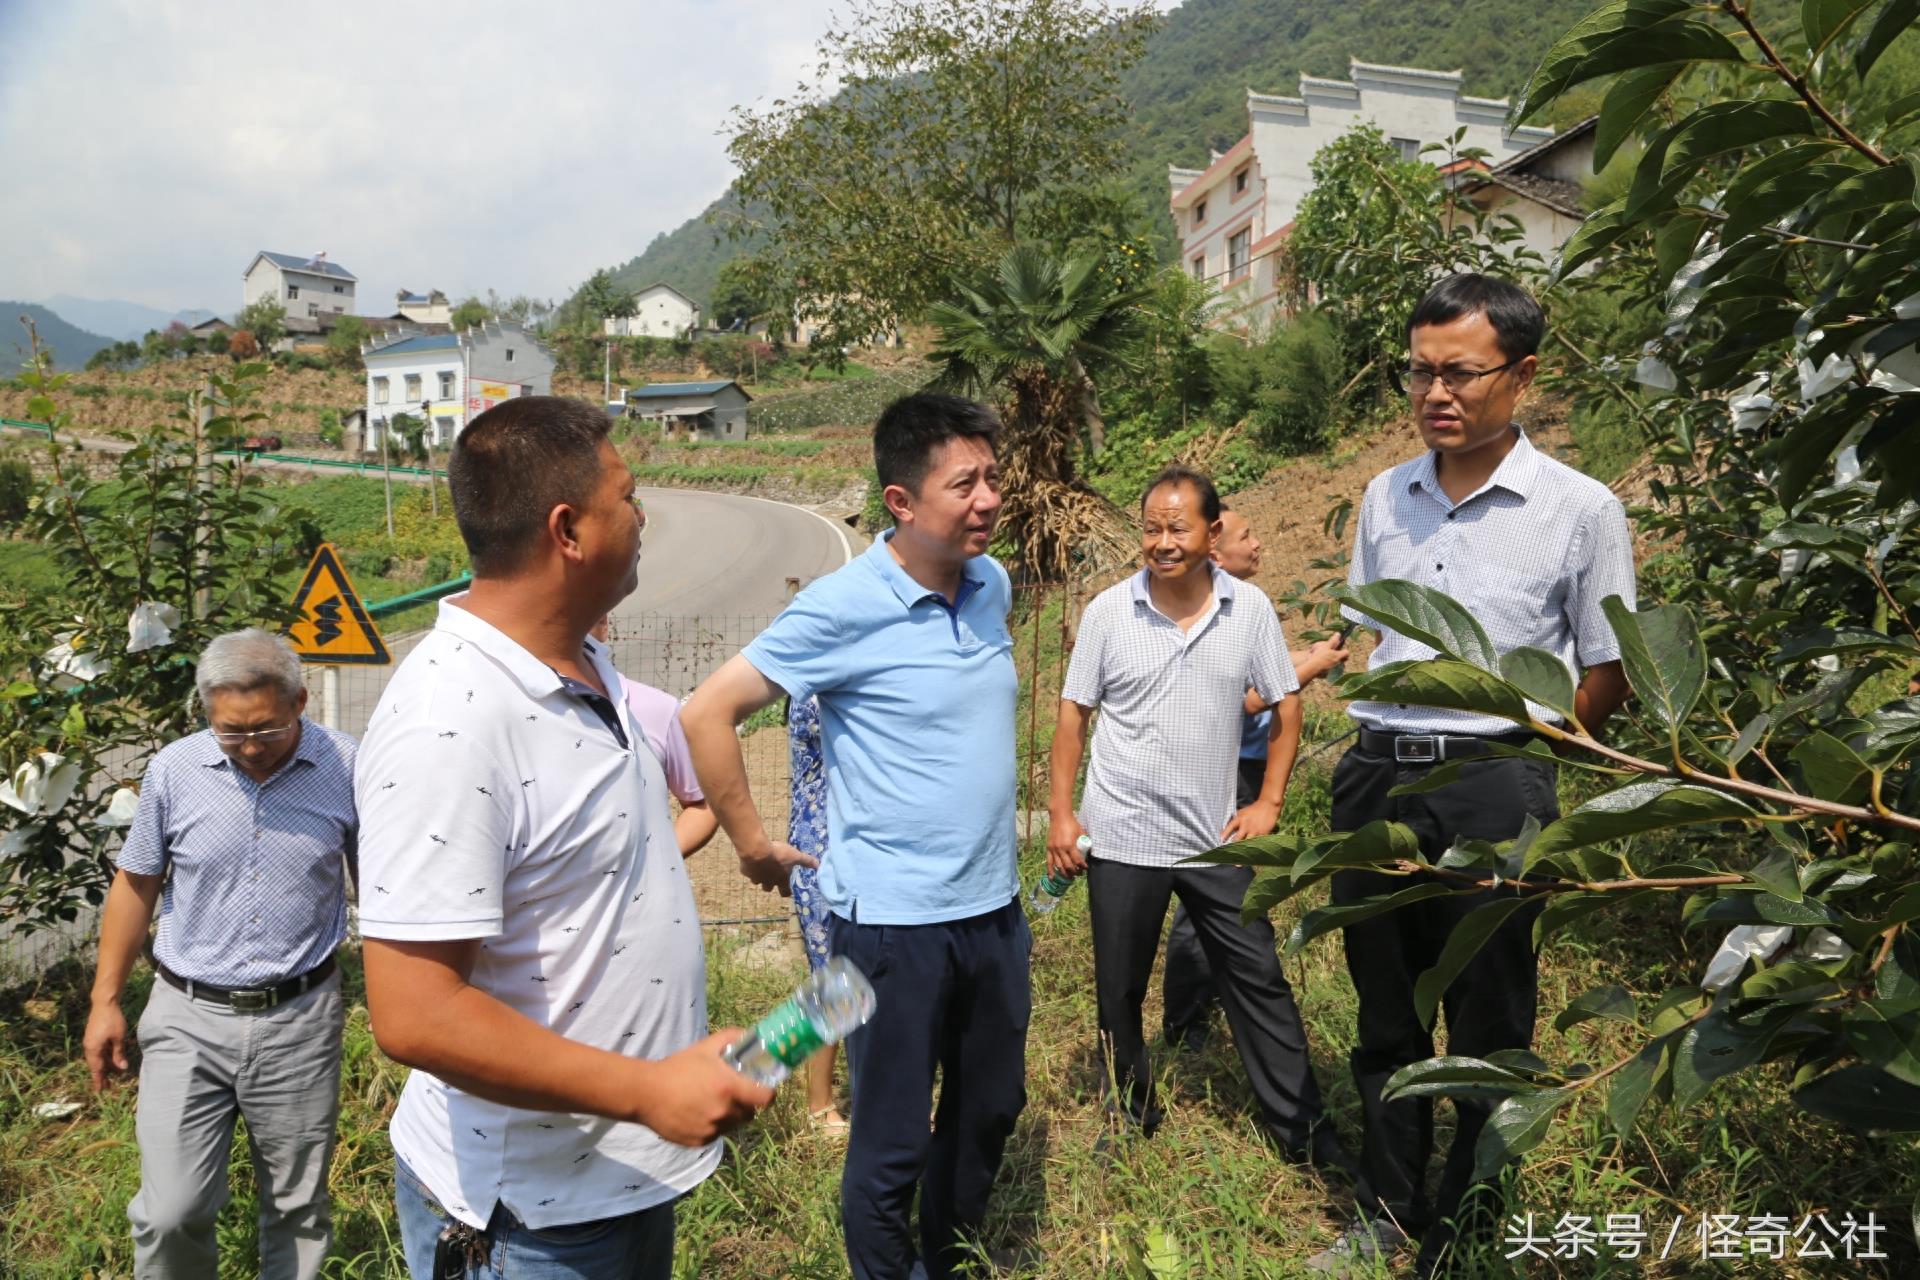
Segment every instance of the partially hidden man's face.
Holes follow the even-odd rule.
[[[576,519],[576,532],[595,580],[607,584],[607,608],[634,592],[638,583],[638,567],[645,516],[638,500],[633,476],[610,442],[600,442],[601,476]]]
[[[1496,441],[1509,431],[1518,399],[1531,382],[1538,360],[1530,355],[1506,370],[1467,382],[1461,390],[1454,391],[1437,375],[1424,393],[1410,394],[1412,410],[1425,447],[1443,454],[1469,453]],[[1410,333],[1410,368],[1415,372],[1485,371],[1510,363],[1499,344],[1497,333],[1484,312],[1472,312],[1444,324],[1419,326]]]
[[[298,724],[308,697],[304,688],[292,699],[272,684],[249,690],[221,689],[209,694],[205,708],[209,726],[216,734],[252,734],[240,744],[219,743],[221,750],[249,775],[261,780],[275,772],[291,756],[299,741]]]
[[[1246,580],[1254,576],[1259,567],[1262,545],[1254,534],[1251,524],[1237,510],[1222,511],[1220,523],[1221,529],[1212,557],[1223,571],[1238,579]]]
[[[1201,510],[1198,493],[1190,483],[1178,482],[1159,486],[1147,495],[1142,512],[1143,555],[1149,571],[1154,577],[1171,582],[1196,572],[1205,573],[1221,529],[1220,520],[1209,521]]]
[[[1002,506],[999,465],[990,442],[983,437],[957,436],[938,445],[916,494],[902,486],[889,486],[890,506],[903,527],[910,525],[918,537],[944,545],[960,557],[969,558],[986,553]]]

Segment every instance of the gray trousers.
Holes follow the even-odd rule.
[[[127,1211],[132,1226],[136,1280],[204,1280],[218,1273],[215,1219],[229,1198],[228,1167],[236,1117],[245,1115],[258,1188],[260,1275],[264,1280],[311,1280],[318,1277],[331,1240],[327,1176],[336,1137],[344,1005],[337,971],[315,988],[265,1012],[241,1013],[188,996],[158,978],[137,1029],[142,1056],[136,1118],[142,1182]]]

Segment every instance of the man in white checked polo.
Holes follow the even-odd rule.
[[[361,920],[372,1031],[388,1055],[415,1068],[392,1118],[397,1214],[407,1265],[416,1280],[445,1274],[663,1280],[673,1271],[673,1201],[708,1177],[720,1159],[719,1137],[772,1098],[720,1057],[730,1033],[707,1034],[703,943],[697,911],[668,809],[666,779],[591,628],[636,587],[643,521],[630,472],[607,438],[606,415],[584,401],[530,395],[495,406],[463,429],[448,466],[453,509],[475,573],[471,591],[442,601],[436,625],[401,665],[373,713],[355,779],[364,826]]]
[[[136,1118],[142,1182],[129,1207],[138,1280],[200,1280],[219,1271],[214,1222],[229,1196],[227,1173],[236,1117],[245,1116],[259,1195],[259,1274],[269,1280],[318,1277],[331,1239],[327,1179],[338,1116],[343,1007],[334,953],[345,935],[345,878],[355,850],[354,741],[305,719],[300,662],[282,637],[250,629],[215,638],[198,660],[198,694],[210,727],[164,747],[149,764],[103,914],[99,959],[83,1050],[97,1090],[110,1071],[128,1069],[122,992],[158,908],[159,930],[152,949],[158,976],[136,1032],[142,1056]]]
[[[1350,571],[1354,586],[1397,578],[1440,589],[1468,608],[1502,654],[1521,645],[1544,648],[1580,674],[1575,713],[1595,733],[1628,694],[1616,640],[1601,605],[1610,594],[1636,600],[1631,543],[1623,508],[1605,486],[1538,452],[1513,420],[1516,404],[1534,376],[1546,319],[1536,301],[1510,282],[1462,273],[1441,281],[1420,301],[1409,322],[1409,364],[1402,374],[1425,453],[1374,477],[1360,504]],[[1413,995],[1419,976],[1436,964],[1453,926],[1502,890],[1436,898],[1374,917],[1344,930],[1347,963],[1359,1002],[1358,1041],[1350,1060],[1365,1116],[1360,1215],[1310,1267],[1331,1274],[1374,1275],[1378,1258],[1424,1232],[1415,1271],[1423,1277],[1446,1273],[1467,1241],[1489,1237],[1502,1218],[1494,1186],[1471,1184],[1475,1145],[1494,1103],[1455,1098],[1458,1124],[1433,1201],[1424,1180],[1433,1140],[1431,1099],[1382,1102],[1383,1087],[1397,1069],[1433,1055],[1433,1035],[1417,1016]],[[1332,829],[1350,832],[1378,819],[1412,826],[1428,859],[1436,861],[1461,838],[1500,842],[1517,836],[1529,815],[1544,825],[1559,816],[1552,764],[1499,756],[1470,764],[1455,783],[1425,793],[1393,796],[1395,785],[1417,782],[1441,762],[1491,754],[1488,743],[1522,745],[1532,738],[1507,721],[1465,712],[1355,701],[1358,740],[1335,767]],[[1476,1057],[1531,1045],[1536,1010],[1537,968],[1532,936],[1537,904],[1512,913],[1445,992],[1446,1053]],[[1338,904],[1406,889],[1408,877],[1348,870],[1332,876],[1332,900]],[[1434,650],[1348,609],[1347,617],[1382,633],[1368,666],[1433,658]],[[1530,704],[1533,717],[1555,723],[1558,713]]]
[[[1120,1132],[1152,1133],[1161,1121],[1140,1009],[1171,897],[1183,902],[1208,960],[1267,1132],[1288,1159],[1344,1169],[1350,1162],[1325,1118],[1298,1011],[1277,957],[1273,928],[1265,918],[1243,924],[1240,907],[1253,870],[1244,867],[1180,865],[1184,859],[1231,841],[1268,834],[1275,828],[1303,726],[1296,675],[1276,612],[1263,592],[1221,570],[1210,558],[1221,529],[1221,502],[1210,478],[1183,467],[1170,467],[1149,483],[1142,500],[1144,569],[1094,598],[1081,619],[1064,685],[1051,763],[1049,866],[1057,872],[1087,872],[1101,1048],[1118,1094],[1113,1101]],[[1263,706],[1275,706],[1263,783],[1252,803],[1235,808],[1235,769],[1248,695]],[[1100,709],[1081,811],[1074,812],[1073,790],[1093,709]],[[1083,830],[1094,842],[1090,858],[1075,849]]]

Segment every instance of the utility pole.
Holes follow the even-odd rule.
[[[610,362],[611,348],[611,335],[606,335],[604,344],[603,367],[603,405],[611,402]]]
[[[199,392],[195,415],[195,479],[196,499],[194,513],[196,550],[194,558],[195,576],[199,584],[194,593],[194,616],[203,620],[210,610],[210,587],[208,583],[210,530],[204,496],[211,488],[211,474],[213,463],[209,436],[210,424],[214,416],[214,386],[209,378]]]
[[[388,538],[394,537],[394,528],[389,450],[389,424],[387,418],[381,417],[378,421],[383,472],[386,528]]]
[[[431,514],[437,519],[437,486],[433,463],[433,450],[435,426],[431,412],[431,403],[423,400],[421,408],[425,424],[422,436],[426,458]]]

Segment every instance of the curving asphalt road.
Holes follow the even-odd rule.
[[[801,586],[841,565],[854,553],[846,526],[801,508],[752,497],[677,489],[644,488],[638,491],[648,522],[643,538],[638,590],[616,612],[617,625],[652,615],[683,617],[777,613],[791,596],[788,579]]]
[[[636,592],[615,610],[612,640],[616,666],[626,675],[683,697],[702,679],[746,643],[780,611],[795,589],[843,565],[857,550],[844,525],[804,508],[751,497],[691,490],[644,488],[638,491],[648,518]],[[339,713],[335,726],[355,735],[362,733],[393,667],[348,667],[339,669]],[[397,666],[423,632],[384,636]],[[323,711],[319,671],[310,668],[314,712]]]

